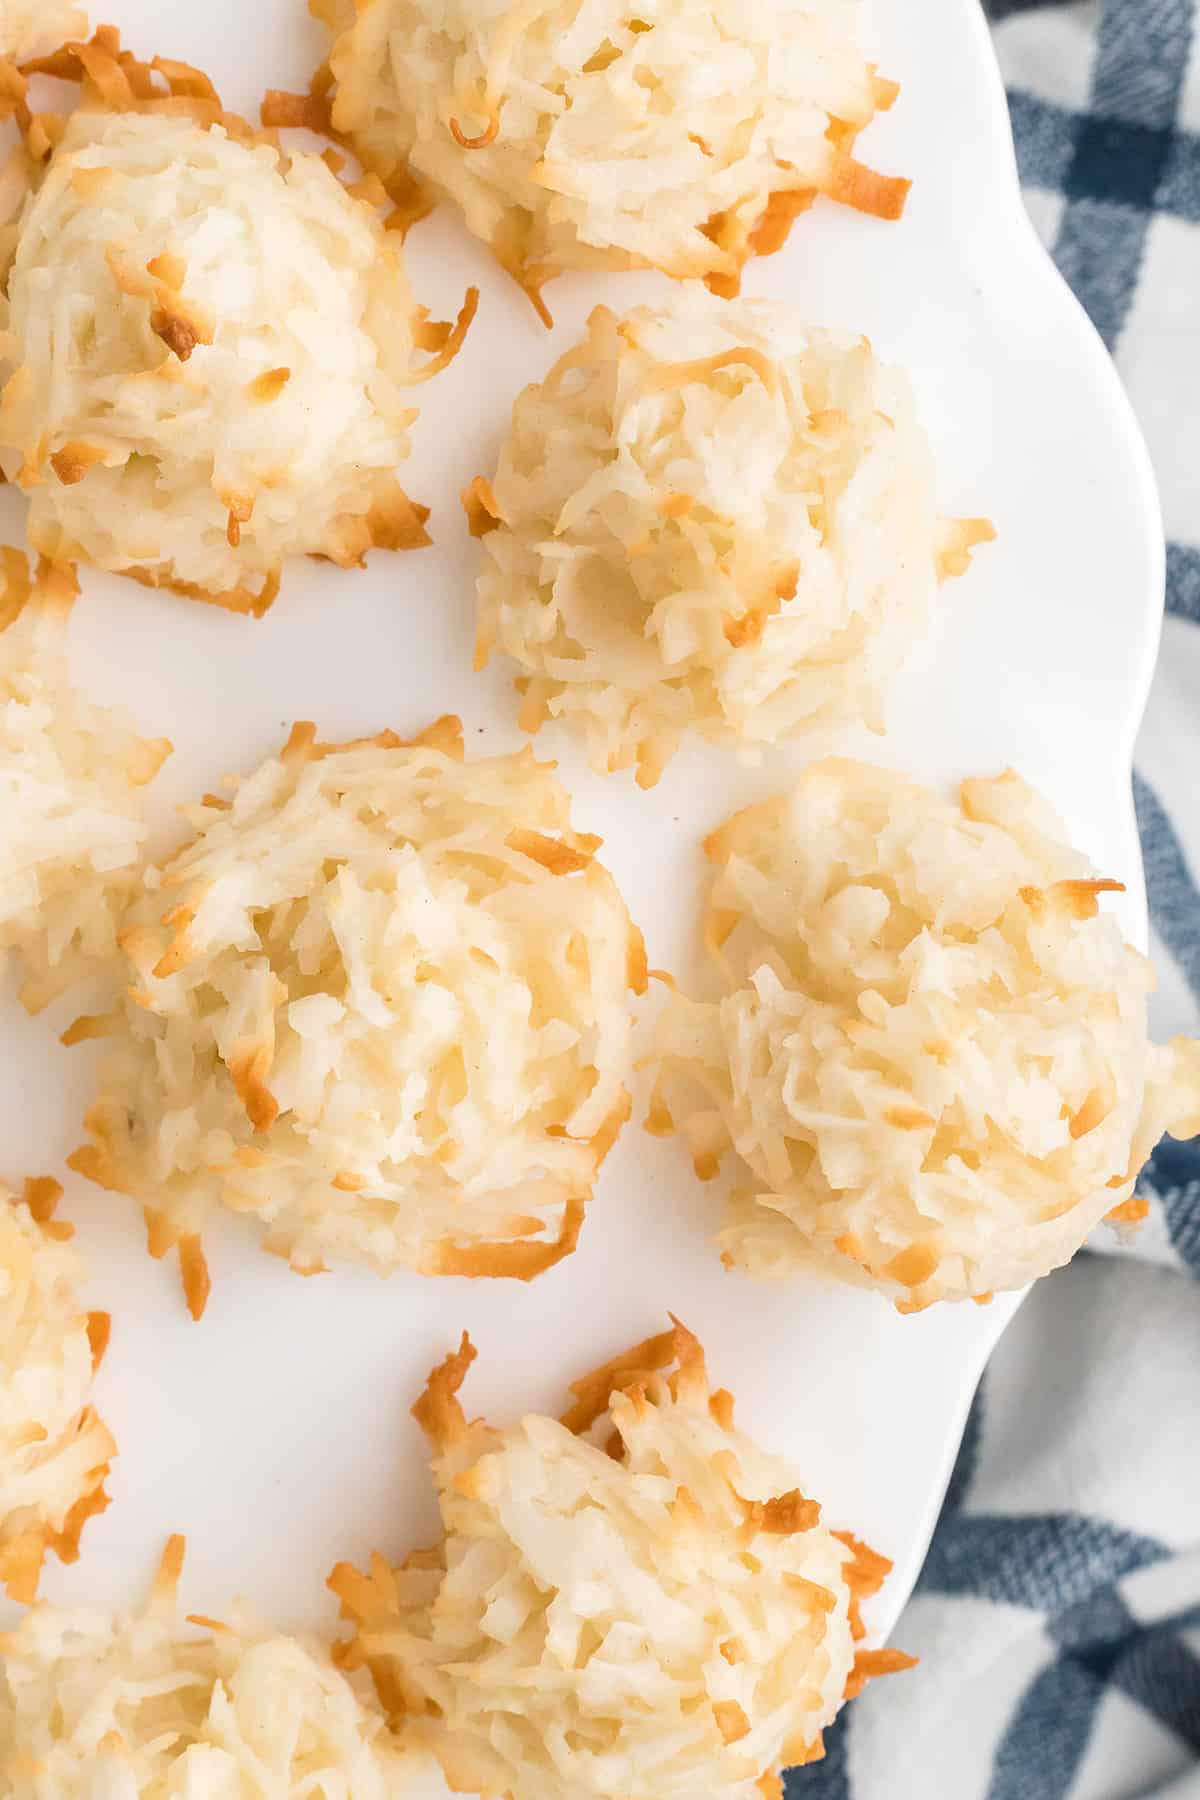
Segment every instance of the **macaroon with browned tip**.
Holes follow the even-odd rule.
[[[1158,1047],[1147,1038],[1150,963],[1127,944],[1104,902],[1121,884],[1097,876],[1048,805],[1015,773],[964,781],[955,800],[866,763],[831,758],[811,765],[793,791],[746,809],[710,835],[705,847],[715,870],[705,938],[717,966],[713,997],[695,1000],[671,992],[653,1031],[657,1081],[647,1125],[657,1133],[680,1132],[705,1180],[729,1157],[731,1189],[718,1242],[728,1266],[770,1278],[811,1270],[882,1291],[906,1314],[941,1300],[989,1300],[994,1291],[1018,1289],[1069,1260],[1104,1218],[1127,1230],[1146,1213],[1134,1182],[1159,1136],[1200,1133],[1200,1044],[1182,1038]]]
[[[87,31],[85,11],[71,0],[0,0],[0,64],[17,65],[46,53],[66,40],[85,36]]]
[[[93,1378],[108,1342],[110,1323],[107,1313],[82,1311],[77,1296],[84,1277],[82,1261],[71,1242],[73,1227],[54,1216],[63,1189],[54,1179],[28,1179],[19,1195],[0,1185],[0,1585],[14,1601],[33,1602],[47,1552],[68,1563],[77,1560],[83,1526],[109,1504],[104,1484],[116,1445],[90,1400]]]
[[[355,1257],[383,1272],[405,1265],[429,1274],[533,1278],[573,1250],[598,1170],[629,1112],[630,994],[646,987],[645,951],[613,880],[595,857],[599,839],[571,828],[566,790],[531,753],[465,760],[460,721],[446,717],[408,742],[389,731],[352,744],[318,744],[314,726],[296,726],[282,753],[189,811],[196,839],[145,877],[145,892],[120,932],[127,988],[115,1014],[79,1022],[67,1037],[108,1035],[112,1046],[74,1167],[106,1187],[134,1195],[146,1211],[152,1254],[178,1246],[190,1306],[198,1317],[209,1291],[199,1235],[214,1204],[257,1219],[265,1246],[311,1274],[329,1258]]]
[[[496,651],[515,662],[525,729],[560,721],[580,734],[598,771],[635,767],[640,785],[652,786],[682,741],[693,736],[753,753],[785,739],[854,722],[882,730],[892,682],[938,617],[940,581],[966,571],[972,546],[995,535],[987,520],[939,517],[933,458],[907,374],[882,362],[865,339],[803,326],[784,305],[720,301],[693,289],[621,317],[597,306],[582,340],[518,398],[494,474],[476,479],[463,496],[472,533],[481,539],[476,665]]]
[[[778,250],[796,217],[823,196],[889,221],[901,216],[909,182],[877,174],[856,159],[857,138],[899,91],[866,60],[857,40],[857,5],[844,0],[655,0],[632,10],[611,0],[582,9],[568,0],[513,0],[487,7],[474,0],[309,0],[335,41],[302,117],[336,132],[383,180],[408,218],[444,194],[458,204],[468,225],[521,284],[548,325],[543,286],[563,270],[657,268],[675,277],[703,280],[724,297],[736,294],[746,260]],[[272,95],[263,116],[291,121],[297,116],[294,96]]]
[[[671,1330],[645,1341],[571,1386],[575,1400],[560,1421],[534,1413],[503,1429],[467,1419],[457,1396],[475,1353],[468,1339],[434,1373],[414,1413],[430,1441],[443,1537],[394,1566],[380,1554],[366,1573],[341,1564],[329,1579],[357,1633],[343,1653],[345,1666],[370,1668],[383,1703],[412,1745],[433,1751],[454,1791],[527,1800],[579,1800],[616,1794],[634,1800],[782,1800],[778,1769],[820,1759],[823,1730],[869,1678],[912,1665],[900,1650],[866,1648],[862,1603],[878,1590],[892,1565],[850,1535],[830,1530],[789,1464],[765,1453],[734,1424],[731,1394],[711,1387],[698,1340],[676,1321]]]
[[[357,1800],[397,1800],[408,1791],[412,1762],[390,1733],[377,1703],[334,1667],[326,1643],[265,1631],[237,1607],[226,1621],[195,1614],[179,1620],[176,1594],[184,1559],[184,1539],[175,1536],[167,1543],[147,1606],[126,1615],[38,1606],[0,1639],[0,1764],[6,1800],[134,1800],[134,1796],[203,1795],[205,1800],[280,1800],[297,1794],[342,1795]]]
[[[292,151],[225,110],[201,72],[163,58],[141,63],[104,27],[87,44],[71,44],[25,69],[31,95],[39,73],[79,82],[79,103],[66,119],[37,113],[23,100],[30,192],[14,228],[4,279],[0,470],[28,497],[30,542],[52,559],[85,562],[242,613],[260,614],[273,602],[287,560],[306,554],[354,568],[372,548],[403,549],[426,544],[425,509],[406,497],[395,472],[408,455],[413,388],[454,356],[475,306],[472,293],[456,326],[433,323],[413,300],[403,269],[400,235],[385,229],[386,197],[377,179],[344,185],[335,152]]]
[[[33,1013],[75,982],[107,971],[116,955],[120,918],[135,892],[146,835],[142,793],[172,749],[167,739],[143,739],[124,712],[95,705],[71,682],[67,657],[68,624],[79,590],[73,569],[43,562],[32,572],[23,553],[0,545],[0,954],[14,952],[21,971],[20,998]]]

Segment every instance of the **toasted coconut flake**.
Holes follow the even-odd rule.
[[[971,564],[974,549],[983,544],[994,541],[997,535],[995,527],[990,520],[982,518],[942,519],[940,526],[937,553],[937,565],[939,576],[942,580],[964,575]]]
[[[457,320],[445,326],[445,334],[430,361],[409,376],[410,385],[425,381],[445,368],[458,356],[478,309],[479,289],[471,286],[466,292]]]
[[[911,1244],[898,1253],[885,1264],[883,1272],[888,1279],[908,1288],[917,1288],[922,1286],[936,1274],[940,1260],[937,1248],[931,1243]]]
[[[491,483],[484,476],[477,476],[462,493],[461,499],[468,521],[471,536],[477,538],[485,535],[504,520]]]
[[[477,626],[480,660],[497,648],[517,662],[526,685],[520,724],[530,731],[562,719],[584,733],[595,769],[636,768],[640,785],[651,786],[689,728],[717,742],[766,744],[851,721],[880,725],[889,682],[936,615],[940,541],[930,453],[905,375],[878,362],[865,342],[796,326],[784,309],[765,303],[720,304],[695,291],[620,321],[604,306],[592,312],[586,337],[518,399],[494,480],[463,495],[473,535],[483,538]]]
[[[62,485],[72,486],[85,478],[90,469],[103,462],[106,452],[100,447],[76,440],[63,445],[61,449],[50,454],[49,461]]]
[[[1046,805],[1014,774],[965,782],[957,805],[880,768],[831,758],[810,766],[793,793],[747,809],[711,836],[706,847],[717,868],[711,906],[724,998],[710,1005],[670,996],[655,1031],[659,1079],[650,1115],[657,1126],[672,1120],[706,1176],[733,1149],[756,1178],[731,1194],[719,1243],[726,1263],[766,1277],[812,1267],[885,1291],[907,1315],[942,1299],[989,1299],[993,1291],[1019,1288],[1069,1259],[1106,1214],[1125,1227],[1138,1222],[1132,1183],[1163,1131],[1192,1136],[1200,1129],[1200,1044],[1149,1044],[1145,1009],[1151,971],[1099,905],[1119,884],[1094,878]]]
[[[279,398],[291,377],[291,370],[285,366],[264,372],[249,383],[247,390],[251,398],[260,404],[269,404]]]
[[[190,97],[201,100],[219,102],[219,96],[209,77],[200,70],[179,60],[160,57],[154,57],[151,67],[165,79],[171,94],[180,97]]]
[[[528,858],[556,876],[580,872],[588,867],[594,858],[588,850],[525,828],[515,828],[507,834],[505,842],[509,848]]]
[[[719,1730],[726,1744],[737,1742],[749,1735],[752,1729],[751,1722],[742,1708],[736,1701],[716,1701],[713,1706],[713,1714]]]
[[[199,1238],[194,1235],[184,1235],[178,1241],[178,1252],[182,1285],[186,1303],[192,1318],[198,1320],[203,1316],[211,1289],[211,1283],[206,1260]]]
[[[901,1672],[916,1666],[918,1659],[896,1649],[886,1649],[860,1651],[856,1654],[852,1673],[846,1689],[846,1699],[853,1699],[860,1693],[869,1680],[888,1674]]]
[[[137,1614],[113,1616],[36,1607],[7,1638],[0,1682],[0,1740],[4,1741],[5,1800],[95,1800],[98,1795],[204,1794],[207,1800],[270,1800],[301,1793],[353,1796],[353,1800],[386,1800],[407,1791],[410,1771],[378,1708],[334,1667],[327,1645],[261,1631],[236,1608],[227,1623],[192,1613],[185,1624],[176,1620],[176,1599],[185,1542],[176,1536],[168,1542],[147,1606]]]
[[[23,122],[28,116],[27,98],[28,84],[16,61],[0,52],[0,119],[7,119],[15,115]],[[21,184],[28,181],[33,169],[28,157],[19,148],[14,156],[10,153],[5,171],[8,176],[19,166]],[[10,252],[12,246],[6,243],[5,254]]]
[[[98,1369],[106,1353],[111,1336],[111,1315],[104,1312],[93,1311],[87,1315],[87,1332],[92,1358],[93,1373]]]
[[[62,44],[57,50],[25,64],[25,74],[40,74],[80,85],[80,104],[88,110],[137,111],[145,114],[188,118],[206,126],[219,123],[232,134],[250,141],[254,135],[245,120],[224,112],[214,87],[201,71],[180,61],[158,57],[147,63],[122,46],[119,30],[111,25],[100,25],[90,40],[75,39]]]
[[[171,746],[139,739],[125,714],[96,707],[69,685],[66,654],[66,627],[76,588],[73,571],[42,563],[32,581],[24,556],[8,548],[0,554],[0,951],[16,949],[24,969],[23,1002],[34,1012],[74,982],[107,967],[116,951],[117,922],[135,889],[146,830],[138,788],[157,770]]]
[[[826,190],[831,198],[854,209],[883,220],[896,221],[902,216],[911,184],[908,179],[883,176],[847,155],[837,159],[829,185]]]
[[[12,1599],[27,1603],[35,1597],[43,1558],[49,1549],[65,1561],[74,1561],[85,1520],[108,1504],[103,1485],[116,1445],[88,1401],[94,1372],[107,1342],[108,1315],[80,1311],[75,1295],[84,1275],[81,1259],[69,1243],[70,1228],[57,1229],[51,1216],[62,1190],[55,1180],[43,1178],[26,1181],[23,1199],[0,1187],[0,1581]]]
[[[216,1202],[259,1218],[265,1243],[303,1270],[349,1255],[384,1271],[404,1264],[430,1273],[531,1279],[574,1250],[597,1171],[629,1110],[630,991],[645,988],[644,950],[609,874],[594,860],[598,839],[571,830],[567,794],[532,754],[465,762],[460,721],[447,716],[407,743],[390,731],[348,745],[322,744],[311,722],[295,726],[283,751],[234,788],[230,807],[190,809],[198,836],[164,867],[149,871],[120,936],[130,976],[85,1146],[71,1166],[152,1208],[154,1253],[177,1244],[193,1313],[208,1293],[197,1237]]]
[[[460,2],[320,0],[314,9],[335,35],[329,70],[335,85],[328,124],[390,188],[417,181],[458,203],[470,228],[489,245],[549,323],[539,290],[563,269],[652,267],[734,291],[745,259],[777,248],[796,214],[823,193],[884,217],[897,217],[909,184],[874,175],[852,159],[855,137],[895,98],[895,84],[879,80],[856,44],[857,7],[832,0],[745,7],[726,0],[698,10],[684,0],[666,0],[644,21],[608,4],[581,14],[564,0],[504,5],[484,15]],[[271,122],[309,122],[328,105],[324,73],[310,102],[272,95]]]
[[[809,1531],[820,1521],[820,1506],[802,1494],[798,1488],[764,1502],[739,1499],[745,1512],[747,1524],[756,1532],[783,1535]]]
[[[1131,1197],[1108,1211],[1104,1216],[1107,1222],[1116,1226],[1138,1226],[1149,1214],[1149,1201],[1140,1197]]]
[[[262,124],[269,129],[302,129],[311,131],[318,135],[330,135],[332,127],[330,102],[327,96],[317,93],[300,94],[271,89],[265,95],[261,109]]]
[[[266,610],[286,558],[307,553],[355,566],[372,547],[405,548],[426,542],[423,515],[396,485],[395,468],[407,456],[413,418],[405,388],[434,374],[455,355],[474,311],[473,292],[439,353],[421,366],[412,335],[418,318],[401,265],[399,243],[377,216],[382,193],[352,195],[316,154],[284,151],[223,112],[206,76],[165,58],[141,65],[105,31],[38,64],[49,73],[83,80],[82,106],[65,122],[20,219],[8,284],[7,384],[0,410],[0,469],[30,491],[30,541],[50,555],[64,553],[242,613]],[[215,237],[209,223],[217,211],[227,224]]]
[[[165,588],[178,595],[212,605],[239,615],[260,618],[270,609],[278,595],[281,583],[278,570],[266,575],[260,589],[240,586],[217,593],[197,584],[185,582],[142,569],[128,568],[123,571],[129,578],[150,589]]]
[[[43,1225],[52,1218],[63,1193],[62,1185],[54,1177],[29,1177],[23,1185],[22,1198],[36,1222]]]
[[[366,535],[362,542],[358,560],[367,548],[374,547],[397,551],[422,548],[432,541],[425,527],[430,508],[411,500],[397,483],[384,484],[366,522]]]
[[[853,1561],[845,1567],[844,1573],[851,1592],[851,1600],[849,1613],[852,1636],[857,1643],[865,1636],[866,1630],[861,1611],[863,1602],[873,1597],[882,1587],[893,1566],[891,1560],[881,1555],[851,1533],[838,1531],[833,1534],[851,1551]]]
[[[565,1204],[557,1238],[549,1241],[527,1242],[494,1242],[464,1245],[447,1238],[434,1246],[420,1264],[425,1273],[473,1278],[502,1278],[529,1281],[546,1272],[575,1251],[586,1211],[584,1198],[572,1197]],[[502,1228],[516,1235],[543,1231],[543,1221],[521,1219],[516,1225],[510,1217],[503,1222]]]
[[[749,239],[751,255],[766,256],[777,253],[785,243],[796,218],[811,207],[817,196],[816,189],[799,188],[774,191],[770,196],[766,207]],[[737,276],[730,278],[737,284]]]
[[[457,1397],[477,1353],[465,1331],[458,1351],[449,1355],[431,1373],[425,1392],[413,1406],[413,1415],[439,1452],[453,1448],[468,1432],[468,1424]]]
[[[635,1384],[644,1386],[651,1376],[670,1366],[676,1357],[677,1333],[673,1328],[635,1346],[594,1371],[571,1384],[570,1391],[576,1397],[574,1405],[562,1415],[561,1422],[573,1435],[585,1434],[607,1410],[611,1396]]]
[[[838,1709],[856,1661],[851,1626],[861,1547],[840,1542],[800,1499],[795,1472],[733,1429],[729,1396],[710,1390],[701,1346],[677,1320],[673,1329],[634,1347],[571,1387],[577,1401],[560,1422],[532,1414],[504,1431],[467,1418],[458,1395],[475,1354],[468,1339],[433,1374],[415,1413],[431,1442],[444,1539],[394,1568],[377,1555],[365,1574],[342,1563],[329,1580],[357,1634],[343,1653],[348,1667],[369,1667],[382,1700],[415,1748],[432,1750],[453,1790],[523,1800],[571,1800],[583,1794],[637,1794],[640,1800],[754,1800],[779,1790],[774,1771],[799,1746],[813,1746]],[[612,1430],[584,1438],[608,1411]]]
[[[150,312],[149,323],[150,329],[182,363],[188,361],[198,344],[212,341],[212,328],[198,324],[195,320],[170,313],[164,308],[156,308]]]
[[[789,1746],[788,1762],[791,1767],[804,1767],[825,1759],[826,1752],[822,1734],[812,1740],[794,1747]],[[783,1793],[782,1786],[779,1790],[780,1800]],[[773,1793],[770,1800],[775,1800]]]
[[[458,120],[453,117],[450,121],[450,133],[460,148],[474,150],[485,148],[496,140],[499,132],[499,110],[492,105],[484,131],[474,136],[464,135]]]
[[[317,70],[307,95],[269,89],[261,105],[262,124],[269,129],[301,128],[326,136],[360,154],[333,125],[331,97],[332,75],[326,63]],[[385,228],[402,242],[409,229],[432,211],[437,197],[413,176],[410,170],[394,158],[389,158],[385,163],[365,164],[388,197],[391,208],[385,219]],[[339,173],[346,160],[338,151],[326,150],[322,157],[334,173]]]

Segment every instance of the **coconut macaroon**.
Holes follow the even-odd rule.
[[[197,839],[148,877],[121,936],[131,984],[116,1017],[81,1021],[70,1035],[116,1034],[100,1097],[86,1119],[93,1141],[71,1159],[78,1171],[142,1201],[156,1255],[178,1243],[190,1304],[198,1317],[208,1288],[198,1236],[214,1203],[257,1216],[265,1245],[309,1273],[327,1256],[363,1258],[383,1273],[403,1264],[430,1274],[533,1277],[573,1250],[597,1172],[629,1110],[630,991],[645,989],[645,951],[610,875],[593,859],[600,840],[570,830],[568,794],[531,752],[464,762],[460,721],[446,718],[407,744],[391,733],[345,746],[317,745],[312,726],[297,727],[282,754],[190,813]]]
[[[44,54],[65,40],[83,35],[87,29],[86,14],[71,0],[0,0],[0,59],[18,63]]]
[[[148,1608],[127,1617],[38,1606],[0,1641],[0,1742],[7,1800],[95,1800],[96,1796],[204,1795],[204,1800],[279,1800],[286,1795],[353,1796],[353,1800],[389,1800],[408,1790],[409,1763],[373,1702],[365,1701],[333,1665],[325,1646],[256,1630],[244,1621],[176,1620],[175,1594],[184,1541],[174,1537],[167,1546]]]
[[[22,1002],[34,1012],[75,981],[106,967],[115,955],[118,922],[135,889],[146,832],[140,792],[172,749],[167,740],[142,740],[124,713],[95,706],[70,684],[66,653],[67,620],[78,590],[73,570],[42,563],[33,577],[23,554],[0,546],[0,952],[16,950],[23,970]]]
[[[865,59],[856,40],[857,7],[846,0],[653,0],[632,12],[610,0],[582,9],[572,0],[371,0],[309,0],[335,37],[328,70],[318,80],[311,122],[323,114],[409,210],[415,210],[414,181],[457,202],[469,226],[522,284],[549,323],[539,290],[560,270],[654,267],[676,277],[703,279],[726,296],[736,293],[744,261],[779,249],[795,217],[821,194],[887,219],[900,217],[909,182],[877,176],[854,159],[856,136],[898,93]],[[265,118],[295,116],[282,95],[268,105]],[[332,109],[321,103],[333,82]]]
[[[89,1517],[107,1507],[104,1481],[116,1446],[90,1401],[93,1377],[108,1340],[109,1315],[81,1311],[76,1293],[83,1280],[82,1262],[70,1242],[72,1227],[52,1218],[62,1188],[49,1177],[27,1180],[20,1198],[0,1184],[0,1584],[15,1601],[32,1602],[48,1550],[67,1563],[77,1559],[80,1535]]]
[[[51,558],[85,561],[242,612],[260,614],[275,597],[285,559],[306,554],[354,567],[373,546],[399,549],[426,543],[425,510],[406,499],[394,472],[408,454],[412,386],[455,353],[462,329],[433,325],[413,303],[402,265],[399,234],[384,230],[379,182],[348,189],[319,155],[286,152],[225,113],[206,78],[180,64],[141,65],[105,30],[40,65],[54,74],[84,73],[81,106],[62,127],[34,117],[28,136],[57,139],[19,222],[3,312],[0,469],[28,495],[30,541]],[[417,348],[435,348],[433,360],[417,369]]]
[[[971,545],[994,534],[985,520],[938,521],[931,454],[905,374],[878,361],[867,341],[797,325],[785,308],[761,302],[722,303],[693,290],[663,309],[641,308],[620,320],[604,306],[593,310],[584,340],[518,398],[493,480],[478,478],[462,497],[485,559],[478,585],[478,665],[497,647],[519,664],[523,725],[531,731],[561,718],[585,735],[593,764],[602,771],[636,764],[641,785],[651,786],[686,732],[749,746],[769,744],[811,728],[862,720],[881,730],[886,686],[935,616],[938,577],[965,570]]]
[[[744,1163],[719,1239],[726,1264],[769,1277],[811,1268],[884,1291],[907,1313],[942,1299],[988,1299],[993,1290],[1018,1288],[1067,1261],[1102,1218],[1133,1225],[1147,1210],[1133,1184],[1158,1136],[1200,1132],[1200,1045],[1181,1039],[1159,1048],[1146,1039],[1151,970],[1099,904],[1120,883],[1096,878],[1047,805],[1015,774],[965,781],[954,803],[881,768],[832,758],[811,766],[793,793],[746,809],[707,839],[706,850],[716,868],[706,937],[719,965],[723,998],[709,1003],[672,995],[656,1027],[657,1089],[648,1124],[655,1132],[682,1131],[705,1179],[732,1148]]]
[[[848,1535],[829,1531],[788,1464],[764,1453],[733,1425],[733,1398],[710,1388],[700,1344],[679,1323],[637,1347],[573,1386],[575,1403],[561,1421],[531,1414],[504,1431],[466,1419],[456,1395],[475,1353],[468,1341],[436,1371],[414,1413],[430,1438],[444,1537],[394,1569],[379,1555],[367,1575],[341,1564],[329,1581],[358,1630],[345,1655],[349,1666],[369,1665],[386,1708],[403,1721],[406,1741],[434,1752],[452,1789],[516,1800],[581,1800],[618,1794],[631,1800],[761,1800],[783,1795],[776,1770],[823,1756],[821,1732],[868,1677],[912,1665],[900,1651],[857,1649],[865,1633],[859,1601],[878,1590],[891,1564]],[[612,1435],[604,1449],[584,1435],[607,1413]]]

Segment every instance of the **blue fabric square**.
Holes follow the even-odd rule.
[[[1067,174],[1065,189],[1068,199],[1102,200],[1110,204],[1148,210],[1153,207],[1170,151],[1170,133],[1162,127],[1148,127],[1090,114],[1079,122],[1074,158]]]

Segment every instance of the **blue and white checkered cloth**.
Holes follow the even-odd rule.
[[[940,1524],[916,1594],[894,1640],[923,1659],[916,1672],[872,1686],[829,1733],[827,1760],[788,1777],[792,1800],[1200,1800],[1200,1143],[1160,1146],[1141,1182],[1152,1213],[1133,1247],[1120,1252],[1111,1237],[1036,1288],[1002,1342],[979,1390]],[[1158,1036],[1200,1029],[1200,720],[1200,22],[1200,0],[991,0],[995,36],[1009,91],[1023,184],[1033,220],[1115,356],[1155,457],[1170,541],[1163,654],[1139,748],[1136,788],[1160,981],[1152,1018]]]

